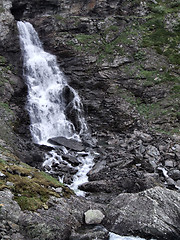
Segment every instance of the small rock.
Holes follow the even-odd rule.
[[[172,178],[168,177],[170,178],[166,178],[167,184],[170,186],[175,186],[177,184],[175,182]]]
[[[99,210],[87,210],[89,211],[85,212],[85,223],[88,224],[100,224],[104,218],[105,217],[103,213]]]
[[[140,131],[135,130],[134,133],[134,134],[145,142],[149,142],[152,141],[153,137],[152,139],[151,135],[144,133]]]
[[[16,224],[10,221],[8,221],[8,224],[10,228],[16,231],[19,231],[19,226]]]
[[[3,240],[10,240],[12,238],[10,236],[6,235],[4,237],[3,235]]]
[[[13,235],[12,233],[11,239],[16,240],[24,240],[24,237],[19,233],[14,233]]]
[[[6,184],[8,186],[13,187],[14,185],[14,183],[7,181]]]
[[[160,154],[157,148],[151,145],[150,144],[147,148],[147,152],[145,153],[148,155],[147,158],[149,156],[154,158],[155,160],[159,160],[160,156]]]
[[[62,193],[62,188],[60,187],[58,188],[54,188],[53,190],[58,193]]]
[[[70,163],[71,164],[73,165],[71,166],[78,166],[80,163],[77,159],[76,157],[66,154],[65,154],[61,157]]]
[[[170,170],[169,176],[174,180],[180,180],[180,170],[172,170],[171,172]]]
[[[171,160],[166,160],[165,162],[165,166],[168,167],[174,167],[174,162]]]
[[[2,180],[6,178],[6,175],[1,172],[0,173],[0,179]]]
[[[48,210],[49,209],[48,205],[44,203],[43,205],[42,205],[45,210]]]
[[[180,181],[179,179],[176,183],[177,186],[180,187]]]

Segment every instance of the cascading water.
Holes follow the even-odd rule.
[[[79,97],[73,88],[69,86],[63,74],[58,67],[55,56],[44,51],[37,33],[30,23],[19,21],[17,24],[19,32],[20,43],[24,62],[24,75],[28,88],[27,109],[29,113],[31,123],[30,128],[33,140],[35,143],[40,144],[49,145],[48,139],[61,136],[70,139],[74,139],[81,142],[81,136],[88,136],[88,131],[86,122],[83,116],[82,105]],[[92,166],[93,165],[92,161],[93,157],[91,153],[87,152],[85,158],[80,157],[81,167],[77,167],[78,172],[75,176],[72,186],[75,190],[80,183],[87,181],[86,175]],[[50,165],[54,161],[62,161],[62,158],[54,151],[47,154],[45,163]],[[65,147],[63,151],[67,151]]]
[[[38,35],[31,24],[27,22],[20,22],[16,25],[18,25],[21,48],[24,61],[24,75],[28,88],[28,92],[27,109],[29,112],[31,123],[30,128],[34,143],[49,145],[48,140],[53,137],[63,136],[70,139],[76,139],[77,141],[81,141],[81,136],[89,137],[87,126],[82,113],[82,105],[79,97],[75,90],[68,85],[63,74],[57,66],[56,57],[44,51]],[[94,153],[88,152],[81,152],[77,157],[82,164],[76,168],[78,172],[74,177],[74,180],[70,187],[77,191],[79,185],[88,180],[86,173],[87,174],[93,165]],[[60,155],[54,150],[53,150],[47,154],[44,164],[50,166],[53,162],[58,163],[64,161]],[[110,233],[110,240],[143,240],[142,238],[130,237],[125,237]],[[83,191],[78,191],[77,195],[83,195]],[[64,153],[69,152],[65,147],[63,149]],[[65,164],[69,165],[71,164],[67,163]]]
[[[24,60],[24,73],[28,87],[28,100],[27,107],[30,115],[31,123],[31,131],[34,142],[41,144],[47,144],[47,140],[52,137],[60,136],[64,136],[68,138],[74,138],[80,141],[80,134],[87,131],[87,127],[84,119],[82,115],[82,105],[79,97],[75,90],[68,85],[62,73],[58,67],[55,56],[48,53],[43,50],[42,45],[36,32],[31,24],[27,22],[18,22],[18,27],[20,35],[20,42]],[[69,107],[69,111],[76,111],[76,119],[74,119],[74,123],[67,118],[66,112]]]

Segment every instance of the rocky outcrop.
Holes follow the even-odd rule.
[[[0,230],[0,236],[4,239],[17,239],[21,240],[28,239],[55,239],[59,240],[68,239],[72,231],[74,231],[82,225],[83,225],[83,213],[87,210],[91,203],[88,205],[86,201],[78,199],[77,197],[73,197],[69,199],[64,199],[52,198],[44,205],[44,209],[40,209],[36,212],[23,212],[19,206],[16,201],[13,200],[13,195],[10,190],[6,190],[0,191],[0,217],[1,221]],[[106,229],[106,235],[109,233]]]
[[[103,206],[96,204],[89,202],[83,198],[76,197],[74,193],[64,185],[43,172],[40,171],[20,161],[18,157],[13,153],[13,149],[7,146],[5,142],[1,140],[0,158],[0,237],[3,239],[16,239],[20,240],[31,239],[57,239],[61,240],[69,238],[72,232],[74,232],[85,225],[84,218],[84,213],[90,209],[94,209],[103,211]],[[108,235],[108,231],[106,229],[106,235]]]
[[[107,228],[116,233],[123,235],[131,235],[135,234],[139,236],[146,237],[153,237],[157,239],[166,240],[180,239],[180,234],[179,227],[180,221],[179,217],[180,205],[180,193],[158,187],[148,190],[135,194],[121,194],[114,199],[108,206],[106,210],[106,217],[105,224]]]

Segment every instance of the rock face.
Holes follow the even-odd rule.
[[[60,199],[52,197],[47,203],[47,207],[44,206],[44,209],[39,209],[36,213],[28,211],[24,212],[22,211],[16,201],[13,201],[13,195],[10,190],[6,190],[0,191],[0,218],[1,222],[0,235],[4,239],[13,239],[18,240],[33,239],[44,239],[55,240],[53,239],[62,240],[68,239],[72,231],[78,229],[83,223],[83,213],[88,209],[88,205],[86,201],[78,199],[72,196],[71,200],[62,198]],[[106,236],[108,235],[108,231],[106,229]],[[96,232],[100,231],[98,228]],[[101,230],[101,236],[103,231]]]
[[[107,228],[116,233],[123,235],[131,235],[136,234],[143,237],[147,237],[151,236],[157,239],[166,240],[180,239],[180,234],[179,227],[180,221],[179,217],[180,205],[180,193],[158,187],[135,194],[121,194],[114,199],[108,206],[106,210],[106,224]]]

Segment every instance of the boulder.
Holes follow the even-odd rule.
[[[110,202],[106,209],[106,213],[105,226],[111,231],[121,235],[137,235],[141,237],[152,237],[156,239],[165,240],[180,240],[180,232],[179,228],[180,224],[180,193],[174,191],[159,187],[155,187],[145,191],[137,193],[132,194],[128,193],[124,193],[117,196],[114,200]]]
[[[49,142],[56,145],[61,145],[70,149],[77,151],[83,151],[84,149],[84,147],[82,143],[74,139],[69,139],[65,137],[56,137],[48,139],[48,143]]]
[[[99,210],[87,210],[89,211],[85,212],[85,223],[88,224],[100,224],[104,218],[105,217],[103,213]]]
[[[109,233],[107,229],[100,225],[96,226],[88,226],[78,229],[78,231],[77,232],[73,232],[70,237],[69,239],[72,240],[90,240],[94,239],[103,240],[108,240],[109,238]]]

